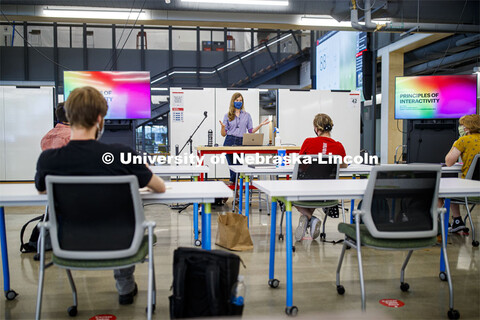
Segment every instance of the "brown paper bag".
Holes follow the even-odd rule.
[[[243,251],[253,249],[253,244],[247,224],[249,223],[247,217],[236,213],[229,212],[225,215],[218,215],[218,228],[216,240],[216,244],[227,249],[235,251]]]

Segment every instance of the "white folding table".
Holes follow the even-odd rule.
[[[292,314],[297,307],[293,305],[292,255],[293,240],[292,239],[292,201],[311,201],[326,200],[339,198],[362,199],[365,192],[368,180],[364,179],[338,180],[298,180],[264,181],[254,181],[253,185],[260,190],[272,198],[271,211],[270,248],[269,281],[269,285],[275,289],[278,285],[279,281],[274,278],[276,214],[277,200],[282,200],[286,206],[286,280],[287,284],[286,297],[286,310],[287,314]],[[475,181],[456,178],[442,178],[440,182],[438,198],[447,198],[471,196],[480,196],[480,181]],[[440,269],[441,273],[445,271],[445,267],[443,259],[441,257]],[[449,208],[450,199],[446,199],[444,207]],[[445,217],[446,222],[445,226],[448,227],[448,213]]]
[[[222,182],[211,181],[213,182],[166,182],[166,193],[153,193],[145,191],[141,191],[141,198],[145,204],[152,203],[170,203],[185,202],[202,203],[206,206],[202,216],[202,245],[204,249],[211,250],[211,204],[217,198],[232,197],[232,191]],[[9,269],[4,207],[17,206],[43,206],[48,204],[47,195],[43,194],[39,194],[33,183],[10,183],[8,184],[0,184],[0,235],[4,285],[4,291],[5,295],[8,300],[13,300],[17,294],[10,287],[10,276]]]

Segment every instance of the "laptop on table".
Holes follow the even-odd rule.
[[[262,133],[257,134],[255,133],[247,133],[243,135],[243,145],[246,146],[262,146],[263,144],[264,134]]]

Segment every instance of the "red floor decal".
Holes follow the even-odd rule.
[[[399,300],[395,299],[382,299],[378,302],[381,304],[388,307],[397,308],[401,307],[405,305],[405,303]]]

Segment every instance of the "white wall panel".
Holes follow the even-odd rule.
[[[42,137],[53,127],[54,93],[54,87],[26,88],[17,88],[13,86],[5,86],[3,90],[4,94],[4,128],[6,180],[33,180],[35,175],[37,159],[41,152],[40,142]]]
[[[287,89],[279,89],[278,98],[278,106],[279,114],[278,119],[281,139],[283,144],[291,144],[301,146],[304,140],[308,137],[314,137],[313,120],[316,114],[321,113],[326,113],[331,117],[334,125],[331,135],[333,139],[341,142],[345,148],[347,155],[358,155],[360,151],[360,101],[358,92],[332,92],[328,90],[294,91]]]
[[[193,152],[196,156],[195,146],[206,146],[208,142],[208,129],[215,130],[215,114],[214,110],[215,98],[215,88],[193,89],[170,88],[170,111],[169,122],[171,154],[175,156],[175,145],[179,145],[180,150],[190,136],[204,117],[204,112],[207,111],[207,118],[192,138],[193,142]],[[174,108],[183,108],[183,121],[176,121],[175,116],[175,112]],[[210,165],[209,177],[213,177],[215,173],[215,167]],[[189,145],[183,150],[182,154],[190,154]]]
[[[5,120],[4,98],[4,87],[0,85],[0,181],[5,180],[6,178],[5,154],[5,123],[4,118]]]

